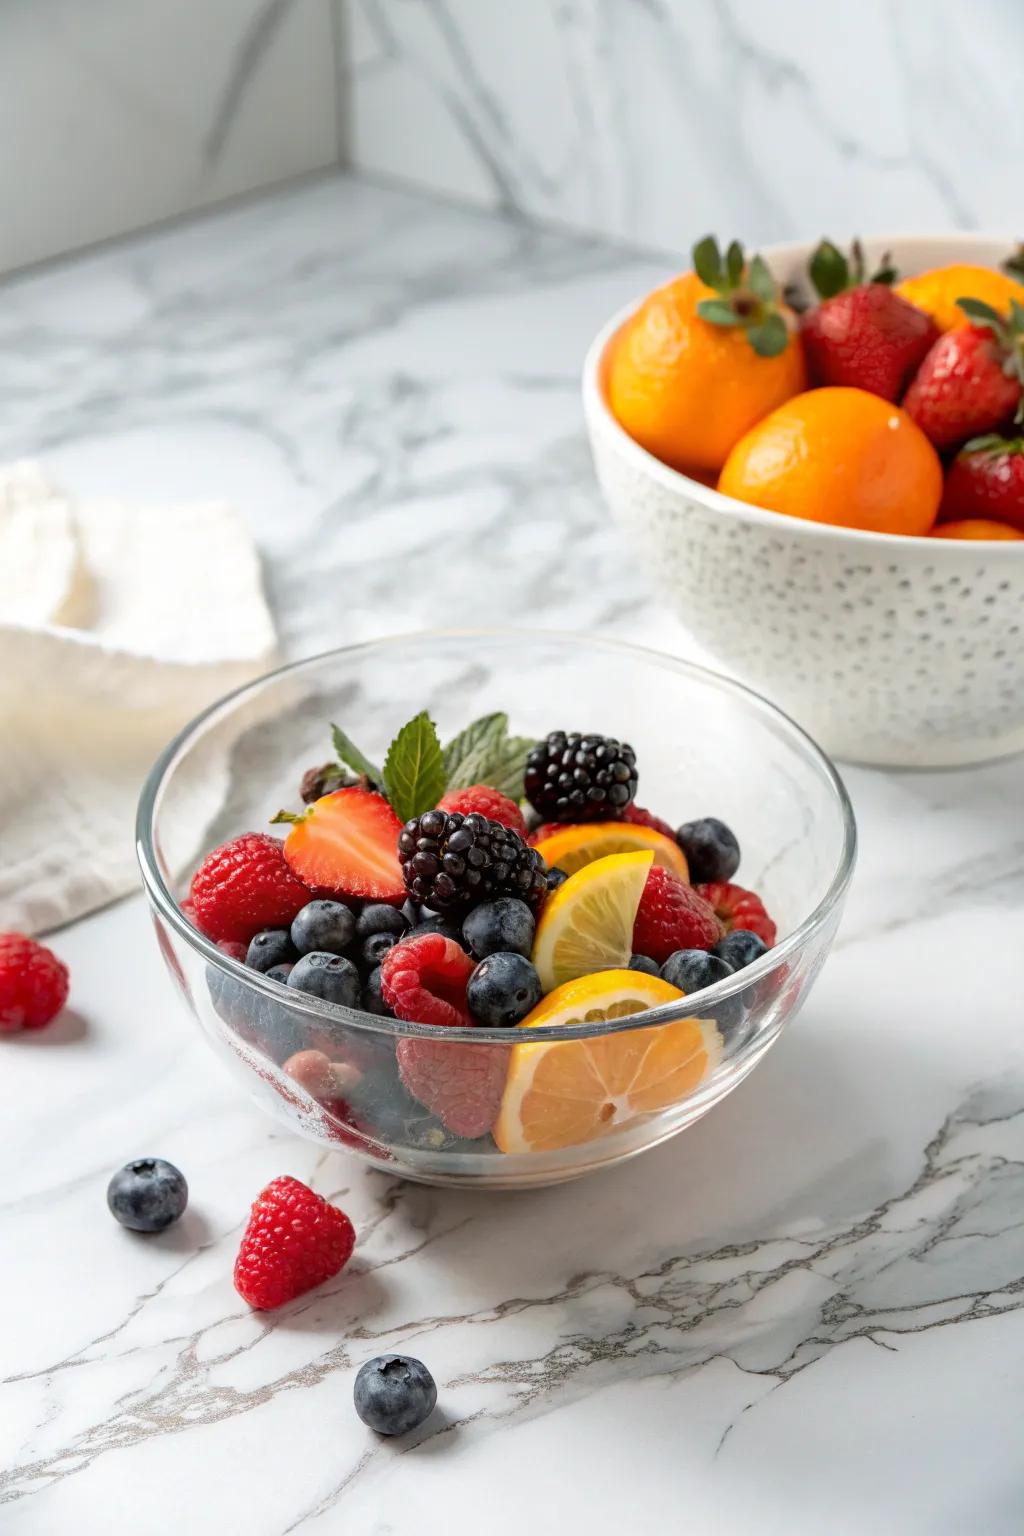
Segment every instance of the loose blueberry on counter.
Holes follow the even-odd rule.
[[[355,938],[361,942],[378,933],[385,933],[397,937],[404,936],[415,919],[406,915],[405,909],[399,909],[384,903],[368,903],[355,920]]]
[[[110,1211],[121,1225],[138,1232],[153,1233],[162,1231],[178,1220],[186,1209],[188,1190],[185,1178],[175,1166],[160,1158],[144,1158],[128,1163],[111,1178],[107,1191],[107,1201]]]
[[[361,1004],[362,987],[358,970],[351,960],[336,954],[324,952],[314,952],[305,955],[296,963],[287,980],[288,987],[336,1004],[356,1008]]]
[[[381,968],[378,964],[370,973],[363,985],[362,998],[362,1006],[365,1011],[378,1016],[391,1017],[391,1010],[383,999],[381,983]]]
[[[372,969],[379,966],[387,952],[397,944],[402,936],[386,932],[376,932],[368,935],[362,942],[358,952],[358,958],[364,966]]]
[[[354,936],[356,920],[349,907],[340,902],[327,899],[318,899],[310,902],[299,911],[291,925],[291,940],[296,950],[303,956],[315,952],[325,952],[339,955],[348,948]]]
[[[738,869],[740,862],[740,848],[737,840],[730,828],[717,818],[707,817],[684,824],[677,830],[676,839],[687,860],[690,879],[693,885],[729,881]]]
[[[245,963],[249,968],[262,973],[266,973],[276,966],[292,962],[296,959],[296,953],[288,931],[283,929],[270,929],[256,934],[250,942],[245,958]]]
[[[364,1423],[379,1434],[392,1436],[404,1434],[424,1423],[434,1408],[437,1398],[436,1386],[430,1373],[422,1362],[415,1358],[399,1355],[382,1355],[367,1362],[359,1369],[354,1386],[354,1403],[357,1414]]]
[[[635,954],[630,958],[629,969],[653,976],[661,976],[661,969],[657,962],[645,955]]]
[[[462,924],[462,935],[473,956],[479,960],[498,952],[518,953],[528,958],[532,949],[535,930],[535,918],[526,903],[511,897],[503,897],[480,905],[469,912]]]
[[[713,948],[713,953],[726,962],[734,971],[745,968],[767,952],[768,947],[760,937],[749,930],[735,929],[718,942]]]
[[[287,962],[272,966],[269,970],[264,973],[267,978],[278,982],[283,985],[287,984],[288,978],[294,968],[294,962]]]
[[[543,993],[538,975],[532,964],[522,954],[498,952],[490,955],[479,963],[469,978],[466,994],[469,1010],[477,1022],[489,1027],[514,1027],[540,1002]]]
[[[557,866],[553,866],[547,870],[547,886],[549,892],[554,891],[566,881],[569,877],[566,871]]]
[[[698,993],[734,974],[733,969],[724,959],[715,954],[696,949],[674,951],[660,968],[662,978],[686,994]],[[722,1029],[734,1030],[743,1022],[745,1009],[740,997],[732,997],[721,1001],[708,1011]],[[696,1011],[702,1016],[706,1016],[697,1005]]]

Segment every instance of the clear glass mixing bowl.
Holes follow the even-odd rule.
[[[138,854],[160,945],[175,984],[212,1045],[263,1105],[304,1136],[349,1149],[384,1171],[435,1184],[523,1187],[558,1182],[622,1160],[681,1132],[720,1101],[752,1070],[805,999],[833,940],[855,860],[856,825],[845,789],[830,761],[794,723],[754,692],[699,667],[627,644],[567,634],[487,631],[417,633],[345,648],[282,669],[233,693],[198,717],[169,745],[145,784],[138,814]],[[497,1029],[441,1030],[332,1006],[269,980],[225,955],[193,927],[179,907],[197,861],[214,845],[247,829],[265,829],[278,808],[296,805],[302,772],[329,757],[329,722],[341,723],[369,754],[382,754],[396,727],[427,707],[444,739],[487,711],[506,710],[515,734],[541,736],[555,728],[595,730],[630,741],[638,754],[639,802],[673,823],[713,814],[735,828],[744,853],[737,880],[760,893],[779,925],[778,945],[751,967],[700,994],[699,1008],[681,1001],[616,1021],[530,1030],[530,1043],[589,1040],[664,1026],[693,1015],[720,1020],[721,1056],[691,1093],[650,1113],[610,1116],[594,1139],[552,1151],[500,1152],[489,1137],[461,1141],[408,1099],[395,1070],[395,1049],[402,1039],[420,1037],[449,1053],[453,1075],[478,1067],[508,1061],[524,1032]],[[281,1070],[287,1057],[314,1048],[349,1066],[350,1081],[376,1084],[373,1108],[353,1109],[359,1095],[317,1097]]]

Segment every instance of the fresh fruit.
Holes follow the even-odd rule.
[[[336,897],[353,897],[401,906],[406,894],[396,851],[402,823],[383,796],[358,786],[339,790],[313,803],[299,816],[282,811],[275,820],[292,824],[284,845],[284,855],[290,868],[314,891]]]
[[[559,867],[571,875],[589,863],[616,853],[651,849],[656,865],[672,870],[684,882],[689,878],[687,860],[673,836],[668,836],[645,825],[614,821],[578,823],[559,827],[550,835],[535,843],[536,850],[548,865]]]
[[[361,996],[361,984],[357,968],[348,958],[328,952],[312,952],[301,957],[293,967],[287,978],[288,987],[336,1005],[358,1009]]]
[[[461,948],[466,949],[466,944],[457,917],[434,916],[424,919],[409,929],[405,935],[406,939],[418,938],[428,934],[439,934],[455,943]]]
[[[296,916],[291,925],[290,940],[299,955],[316,952],[345,953],[356,931],[356,919],[348,906],[335,900],[320,898],[306,904]],[[390,906],[387,911],[395,911]]]
[[[546,892],[546,872],[542,859],[515,832],[474,812],[467,816],[434,809],[407,822],[401,830],[398,845],[405,884],[411,897],[440,913],[462,913],[475,904],[505,895],[518,897],[534,908]]]
[[[699,993],[734,974],[732,967],[715,953],[692,949],[678,950],[668,957],[661,969],[663,979],[687,995]],[[695,1001],[692,1006],[703,1017],[714,1018],[722,1030],[732,1031],[742,1024],[745,1014],[742,998],[733,996],[712,1005]]]
[[[1008,321],[985,305],[971,304],[972,325],[942,335],[925,357],[904,396],[903,408],[939,450],[954,448],[977,435],[996,431],[1013,420],[1024,420],[1024,310],[1015,307]]]
[[[185,1178],[174,1165],[160,1158],[143,1158],[128,1163],[111,1178],[107,1191],[107,1201],[110,1211],[121,1225],[136,1232],[151,1233],[163,1231],[181,1217],[187,1207],[188,1189]]]
[[[46,1026],[61,1012],[67,999],[69,988],[69,971],[51,950],[29,937],[15,933],[0,934],[0,1033],[13,1033],[23,1029],[34,1030]]]
[[[197,927],[212,940],[231,940],[247,944],[255,933],[265,929],[286,928],[303,905],[310,899],[310,891],[287,863],[281,841],[265,833],[247,833],[219,846],[205,857],[193,876],[190,893]]]
[[[514,952],[494,952],[483,959],[473,972],[467,986],[467,1000],[472,1017],[482,1025],[494,1028],[505,1028],[517,1026],[541,1000],[542,988],[535,968],[523,954]]]
[[[369,974],[363,986],[362,1008],[372,1014],[383,1017],[392,1016],[392,1011],[383,998],[382,981],[382,968],[379,964]]]
[[[502,897],[474,908],[467,915],[462,926],[463,937],[471,952],[479,960],[498,952],[513,952],[528,957],[532,950],[536,925],[534,914],[526,904],[516,898]]]
[[[514,800],[488,785],[478,784],[464,789],[448,791],[438,802],[437,809],[448,812],[459,812],[466,816],[475,812],[489,820],[498,822],[515,832],[525,841],[527,837],[526,824],[520,807]]]
[[[288,929],[268,929],[256,934],[249,943],[245,956],[245,964],[251,969],[265,973],[277,966],[294,962],[296,955]]]
[[[910,535],[928,534],[934,522],[942,492],[942,466],[930,441],[904,410],[860,389],[827,387],[796,396],[753,427],[731,452],[719,477],[718,490],[738,500],[793,517],[877,532]]]
[[[457,943],[439,933],[432,932],[414,937],[409,935],[385,955],[381,963],[381,985],[383,998],[398,1018],[417,1023],[467,1027],[472,1024],[466,999],[466,987],[474,965]]]
[[[736,241],[730,245],[724,264],[713,239],[694,247],[695,269],[651,293],[617,334],[610,351],[607,391],[609,407],[624,430],[647,451],[678,469],[718,470],[735,444],[759,419],[806,386],[805,365],[792,312],[779,302],[777,285],[759,256],[748,262]]]
[[[355,1232],[348,1217],[294,1177],[284,1176],[272,1180],[255,1200],[234,1266],[235,1289],[250,1306],[259,1310],[270,1310],[308,1291],[341,1271],[353,1251]]]
[[[476,1139],[490,1132],[497,1115],[506,1078],[509,1046],[445,1040],[443,1029],[437,1030],[437,1038],[405,1037],[398,1042],[396,1054],[400,1078],[408,1093],[438,1117],[444,1127],[460,1138]],[[455,981],[441,974],[440,963],[424,979],[431,988],[427,1014],[420,1008],[422,1022],[472,1024],[464,994],[465,982],[461,976]],[[384,993],[400,1018],[408,995],[390,983],[386,961],[383,969]],[[461,987],[463,994],[462,1007],[439,996],[441,988],[447,985],[456,998]],[[449,956],[445,963],[452,970],[456,964]],[[442,1007],[449,1011],[449,1018],[441,1018]]]
[[[770,948],[774,945],[777,934],[776,925],[767,912],[760,898],[754,893],[737,885],[724,882],[697,885],[696,891],[713,909],[727,933],[740,929],[752,932]]]
[[[674,950],[691,948],[710,949],[722,935],[722,926],[702,896],[670,871],[656,867],[650,870],[636,912],[631,937],[631,947],[636,952],[648,955],[661,965]]]
[[[956,457],[948,470],[940,515],[946,521],[985,519],[1007,524],[1024,533],[1024,435],[1006,439],[992,435],[968,442]],[[1004,533],[992,537],[1006,538]],[[947,531],[943,536],[952,537]]]
[[[568,872],[558,867],[550,867],[547,873],[547,888],[549,892],[556,890],[568,879]]]
[[[373,969],[381,964],[386,953],[400,942],[400,938],[394,934],[382,931],[370,935],[364,939],[359,947],[358,960],[363,967]]]
[[[722,1039],[713,1021],[688,1018],[581,1040],[516,1044],[512,1049],[506,1086],[493,1134],[500,1151],[507,1153],[546,1152],[585,1143],[620,1129],[638,1116],[674,1106],[690,1095],[717,1065],[722,1053]],[[683,993],[663,980],[634,970],[609,970],[564,984],[548,995],[520,1026],[522,1032],[543,1025],[565,1025],[618,1020],[681,999]]]
[[[611,855],[585,865],[549,896],[538,922],[532,959],[546,993],[566,982],[601,970],[627,968],[633,951],[649,953],[645,946],[632,943],[636,913],[654,857],[648,850]]]
[[[862,252],[855,241],[853,265],[831,242],[821,242],[811,259],[810,274],[821,301],[801,316],[800,332],[812,384],[856,387],[895,402],[940,332],[931,317],[888,286],[895,275],[889,267],[866,282]]]
[[[648,956],[636,954],[631,956],[628,969],[658,977],[661,973],[661,969],[656,961]]]
[[[410,920],[406,913],[389,904],[379,903],[366,904],[355,920],[355,937],[357,941],[362,941],[373,935],[384,933],[400,938],[408,932],[410,925]]]
[[[933,537],[957,540],[1014,541],[1024,540],[1024,533],[1006,523],[983,519],[968,519],[941,524],[933,530]]]
[[[436,1403],[437,1391],[433,1378],[421,1361],[412,1357],[399,1355],[383,1355],[367,1361],[359,1370],[354,1384],[354,1405],[359,1418],[378,1434],[392,1436],[404,1434],[418,1427],[429,1417]]]
[[[298,1052],[283,1063],[283,1070],[288,1076],[314,1098],[323,1103],[331,1103],[345,1098],[358,1084],[362,1075],[358,1068],[349,1063],[331,1060],[325,1052],[314,1049],[306,1049]]]
[[[734,928],[724,936],[714,948],[714,954],[736,971],[743,969],[768,952],[769,946],[760,935],[751,930],[742,928]]]
[[[216,947],[220,952],[237,961],[244,964],[246,960],[248,951],[248,945],[237,941],[225,940],[217,940]]]
[[[555,731],[531,750],[527,755],[523,791],[534,809],[554,822],[577,822],[581,820],[618,818],[635,795],[638,781],[635,753],[628,744],[596,734]]]
[[[278,982],[282,984],[287,984],[287,980],[294,968],[294,962],[287,962],[272,966],[265,974],[267,978]]]
[[[317,767],[311,768],[304,773],[300,785],[300,797],[305,805],[312,804],[317,800],[342,788],[350,787],[358,782],[339,762],[329,762]]]
[[[675,836],[674,830],[668,822],[646,809],[635,804],[630,804],[623,810],[621,819],[626,822],[649,828],[672,840]]]
[[[930,270],[916,276],[905,279],[896,285],[895,292],[931,316],[941,331],[962,328],[969,323],[959,303],[963,297],[969,297],[986,303],[1005,314],[1012,299],[1024,305],[1024,287],[1010,277],[993,269],[961,264],[954,264]]]
[[[741,854],[738,840],[727,825],[715,817],[705,817],[686,823],[679,827],[675,835],[689,865],[689,878],[694,883],[729,880],[739,867]]]

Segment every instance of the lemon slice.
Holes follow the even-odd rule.
[[[589,863],[616,853],[649,849],[653,851],[655,864],[670,870],[686,883],[690,880],[686,858],[676,842],[652,828],[627,822],[574,823],[558,830],[535,845],[549,867],[560,867],[570,876]]]
[[[502,1153],[543,1152],[583,1144],[615,1131],[636,1118],[679,1104],[703,1083],[721,1060],[723,1041],[714,1020],[684,1019],[577,1041],[527,1042],[513,1046],[503,1100],[492,1135]],[[610,970],[566,983],[547,996],[519,1027],[525,1031],[543,1025],[614,1021],[681,998],[684,994],[660,978],[627,970]]]
[[[606,969],[627,967],[632,953],[632,934],[636,914],[654,855],[650,850],[612,855],[589,863],[567,879],[546,902],[537,926],[532,958],[546,994],[567,981]]]

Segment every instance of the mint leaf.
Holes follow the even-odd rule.
[[[488,773],[481,781],[489,784],[502,793],[517,801],[523,797],[526,756],[537,744],[535,738],[507,737],[502,744],[500,752],[491,763]]]
[[[485,767],[500,748],[507,732],[508,719],[504,712],[497,712],[482,717],[469,725],[444,747],[443,757],[448,789],[461,789],[483,781],[480,777],[481,767]]]
[[[363,775],[379,785],[382,779],[382,770],[370,761],[338,726],[332,724],[332,739],[335,751],[340,761],[355,771],[358,775]]]
[[[422,711],[401,728],[389,747],[383,768],[383,782],[390,803],[401,821],[405,822],[434,807],[445,791],[446,783],[441,748],[435,726],[426,711]]]

